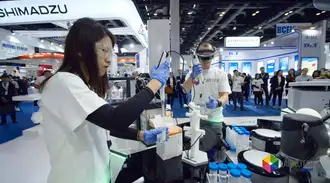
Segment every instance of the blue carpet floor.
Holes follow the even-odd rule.
[[[252,100],[248,102],[244,102],[244,107],[247,111],[243,111],[239,110],[239,107],[235,112],[233,104],[229,105],[225,105],[224,108],[223,113],[224,117],[239,117],[258,116],[278,116],[282,115],[280,109],[273,109],[272,107],[260,106],[256,107],[254,104],[253,98]],[[186,117],[185,115],[187,111],[189,110],[185,108],[181,108],[177,98],[176,100],[175,98],[174,104],[172,108],[174,118],[182,118]],[[284,108],[286,107],[284,99],[282,103]]]
[[[37,110],[37,107],[33,107],[33,103],[28,102],[24,103],[21,103],[20,106],[21,110],[20,112],[16,112],[17,118],[17,122],[19,123],[13,124],[9,115],[7,117],[7,124],[5,125],[1,125],[0,128],[0,144],[14,139],[22,135],[22,131],[29,128],[30,128],[36,125],[31,121],[31,119],[32,113]]]

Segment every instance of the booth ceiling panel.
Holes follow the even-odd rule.
[[[180,48],[182,53],[188,53],[201,41],[200,38],[208,31],[207,35],[201,40],[210,40],[218,47],[224,46],[224,37],[233,36],[239,36],[246,33],[258,31],[254,36],[262,36],[261,42],[263,42],[276,37],[276,23],[302,23],[309,22],[313,23],[330,18],[330,12],[322,12],[314,7],[311,0],[180,0],[180,23],[181,29],[180,36],[183,41]],[[161,19],[169,17],[169,5],[170,1],[166,0],[133,0],[145,24],[150,19]],[[270,22],[266,25],[273,24],[275,25],[266,28],[258,26],[266,22]],[[219,22],[215,23],[219,16],[224,17]],[[238,15],[234,14],[243,7],[243,9]],[[222,14],[229,6],[230,8],[226,13]],[[242,6],[248,2],[248,6]],[[209,31],[208,27],[213,27]],[[234,16],[230,22],[229,19]],[[327,39],[330,39],[327,35]],[[296,10],[303,9],[300,11]]]

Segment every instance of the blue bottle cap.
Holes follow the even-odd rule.
[[[246,165],[242,163],[238,163],[237,165],[237,169],[243,170],[241,169],[247,169],[247,166]]]
[[[222,163],[219,163],[218,165],[218,169],[221,171],[227,171],[227,169],[228,169],[226,164]]]
[[[243,177],[248,178],[250,179],[252,176],[252,172],[246,169],[242,169],[244,170],[241,170],[241,173]]]
[[[244,135],[244,132],[240,131],[236,132],[240,135]]]
[[[236,152],[236,148],[235,147],[231,147],[230,150],[232,152]]]
[[[240,127],[240,130],[245,131],[246,130],[245,127]]]
[[[209,163],[209,169],[212,171],[217,171],[218,169],[218,168],[217,164],[212,162],[213,163]]]
[[[237,178],[238,178],[242,175],[241,174],[240,170],[236,169],[231,169],[230,172],[231,176]]]
[[[233,163],[228,163],[227,165],[228,169],[236,169],[236,165]]]
[[[232,128],[237,128],[237,126],[236,125],[232,125]]]
[[[245,134],[246,135],[250,136],[252,134],[248,131],[246,131]]]

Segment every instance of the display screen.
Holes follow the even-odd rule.
[[[318,58],[314,57],[304,57],[300,60],[302,60],[302,68],[306,68],[310,71],[308,71],[308,75],[312,75],[315,70],[317,70],[318,62]]]
[[[252,62],[243,62],[242,65],[242,73],[251,74],[252,64]]]
[[[236,62],[231,62],[233,63],[229,63],[228,69],[228,73],[232,74],[234,70],[238,70],[238,63]]]
[[[294,58],[294,70],[297,71],[298,69],[299,57],[297,54]]]
[[[267,63],[267,73],[269,73],[269,75],[273,76],[275,71],[275,60],[271,59],[273,60],[268,60]]]
[[[220,63],[220,66],[223,71],[225,71],[225,63]]]
[[[264,62],[263,61],[259,61],[258,63],[257,61],[257,67],[258,71],[256,72],[259,72],[261,67],[264,67]]]
[[[288,74],[289,66],[289,57],[282,57],[284,58],[280,58],[279,61],[279,69],[283,71],[283,75],[287,75]]]

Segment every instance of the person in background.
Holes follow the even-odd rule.
[[[252,81],[252,87],[254,96],[254,100],[255,106],[262,105],[263,99],[262,97],[263,93],[262,87],[263,81],[261,78],[260,74],[256,74],[254,79]]]
[[[309,71],[308,68],[303,68],[302,71],[301,75],[297,76],[296,79],[297,82],[306,81],[312,81],[313,79],[313,77],[309,75],[307,75],[308,71]]]
[[[246,73],[242,73],[242,77],[244,78],[243,93],[246,103],[247,102],[249,101],[250,89],[251,79],[253,79],[249,76],[251,75],[246,75]]]
[[[273,80],[276,79],[277,71],[275,71],[273,75],[270,79],[270,88],[271,86],[269,96],[269,102],[273,97],[274,93],[271,83],[274,83]]]
[[[260,72],[261,79],[263,80],[262,88],[265,94],[265,97],[266,105],[269,106],[269,101],[270,99],[268,87],[269,74],[265,72],[265,68],[263,67],[261,67],[260,70],[261,74]]]
[[[321,75],[321,71],[317,70],[315,70],[312,75],[313,79],[319,79]]]
[[[230,86],[230,88],[232,91],[233,83],[231,74],[228,74],[227,77],[228,77],[228,81]],[[232,93],[230,94],[229,95],[228,103],[230,106],[230,101],[233,101]]]
[[[294,69],[292,67],[289,71],[287,76],[286,77],[286,87],[285,85],[286,90],[285,91],[287,96],[288,93],[289,83],[297,81],[296,80],[296,73]]]
[[[176,80],[173,72],[171,72],[170,75],[169,79],[167,80],[166,87],[170,88],[171,90],[171,92],[168,92],[167,95],[167,104],[170,104],[172,108],[173,106],[176,93],[175,89],[176,87]]]
[[[302,74],[303,70],[304,69],[298,69],[296,72],[296,76],[300,76]]]
[[[184,82],[184,77],[186,76],[180,76],[180,75],[176,77],[176,89],[175,89],[179,99],[180,106],[183,107],[184,104],[187,104],[187,98],[186,94],[183,90],[182,85]]]
[[[17,95],[17,91],[13,83],[11,83],[8,75],[7,74],[3,74],[1,77],[0,88],[0,107],[1,123],[0,125],[3,125],[7,123],[7,119],[6,117],[9,113],[11,117],[13,123],[17,123],[15,105],[12,99],[12,97]]]
[[[42,82],[46,79],[52,76],[52,74],[50,70],[45,70],[42,75],[43,76],[38,77],[34,83],[34,87],[37,89],[39,89]]]
[[[233,83],[232,95],[233,95],[234,110],[237,110],[237,99],[240,104],[240,107],[241,111],[245,111],[244,106],[243,98],[242,87],[244,84],[244,78],[240,76],[238,71],[236,70],[234,70]]]
[[[276,75],[272,78],[271,83],[271,89],[273,92],[273,108],[276,108],[276,98],[278,98],[278,105],[280,109],[282,106],[282,99],[284,88],[285,82],[285,78],[283,76],[283,72],[282,70],[278,70],[276,73]]]
[[[17,79],[15,76],[15,80],[12,75],[8,75],[9,77],[9,82],[13,84],[14,85],[18,95],[19,87],[20,89],[18,82],[17,83]],[[19,104],[19,102],[13,102],[15,106],[15,109],[17,112],[20,111]]]

